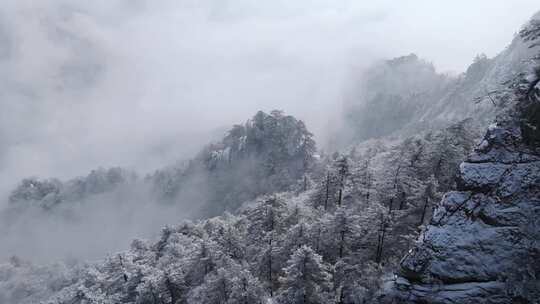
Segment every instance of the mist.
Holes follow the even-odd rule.
[[[258,110],[281,109],[305,121],[322,149],[339,119],[346,90],[366,68],[376,61],[413,52],[434,63],[440,72],[457,73],[463,72],[474,56],[482,52],[493,57],[510,41],[515,31],[537,6],[537,1],[455,1],[446,4],[416,0],[396,4],[394,0],[363,3],[356,1],[274,1],[267,3],[246,0],[226,1],[147,1],[143,0],[83,1],[28,1],[6,0],[0,8],[0,208],[6,206],[8,194],[24,176],[68,178],[86,174],[96,167],[122,166],[144,174],[178,161],[190,158],[207,143],[220,137],[232,124],[244,122]],[[124,248],[131,237],[150,236],[162,225],[188,217],[191,212],[180,207],[158,207],[147,200],[147,193],[142,188],[139,194],[114,193],[78,211],[72,224],[34,214],[24,218],[25,222],[14,227],[29,227],[27,232],[9,230],[1,241],[5,257],[16,253],[31,258],[31,252],[41,252],[44,259],[69,256],[95,259],[107,251]],[[136,201],[140,213],[128,214],[129,226],[116,220],[133,209],[129,202]],[[37,233],[30,227],[46,227]],[[98,240],[92,239],[94,235],[105,235]]]

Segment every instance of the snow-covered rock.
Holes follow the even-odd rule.
[[[418,244],[401,262],[400,277],[395,283],[399,299],[414,303],[514,303],[514,295],[508,293],[507,283],[516,272],[524,271],[520,259],[530,251],[531,236],[523,231],[531,217],[540,217],[540,162],[530,148],[522,146],[515,128],[498,127],[487,132],[486,140],[492,148],[472,155],[471,160],[484,162],[478,163],[467,161],[462,164],[460,177],[461,181],[459,191],[447,193],[435,212],[430,224]],[[509,137],[515,138],[510,151],[493,153],[492,149],[500,149]]]

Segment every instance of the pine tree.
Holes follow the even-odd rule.
[[[318,182],[311,198],[312,204],[315,208],[321,208],[325,211],[330,211],[334,209],[338,201],[339,203],[339,192],[340,190],[339,177],[336,173],[335,168],[329,167],[325,172],[324,176],[320,177],[319,182]]]
[[[201,303],[210,304],[252,304],[263,303],[265,296],[263,290],[260,285],[258,280],[252,276],[250,272],[242,269],[240,265],[233,263],[221,268],[206,277],[204,282],[192,291],[187,302],[189,304],[197,304]]]
[[[302,246],[291,256],[284,271],[284,276],[280,278],[281,286],[278,297],[278,302],[284,304],[322,304],[329,303],[331,298],[329,292],[331,289],[329,267],[323,263],[321,256],[317,255],[309,246]]]
[[[342,204],[343,197],[343,193],[346,181],[349,176],[350,173],[349,164],[348,158],[345,156],[341,156],[336,160],[335,164],[337,175],[338,183],[338,195],[337,204],[339,208]]]
[[[366,261],[356,257],[348,257],[336,263],[335,268],[334,277],[336,298],[336,304],[349,304],[372,303],[378,303],[375,299],[376,291],[380,290],[382,283],[381,277],[382,269],[376,264],[370,261]]]
[[[282,233],[284,220],[287,210],[285,203],[281,198],[273,196],[264,198],[253,207],[245,211],[250,220],[247,230],[250,243],[248,248],[249,254],[255,261],[255,271],[260,274],[260,279],[268,285],[268,291],[272,297],[274,290],[278,283],[276,274],[279,270],[279,264],[275,257],[276,254],[279,250],[278,246],[279,236]]]

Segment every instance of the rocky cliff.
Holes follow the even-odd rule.
[[[447,193],[437,207],[432,219],[416,245],[401,261],[396,280],[392,283],[393,303],[538,303],[540,287],[540,151],[538,141],[540,109],[538,69],[531,68],[530,72],[522,74],[512,87],[512,100],[507,112],[500,116],[489,128],[483,140],[465,162],[461,163],[457,191]]]

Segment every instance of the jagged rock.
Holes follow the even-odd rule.
[[[507,293],[506,282],[514,272],[519,271],[520,258],[528,252],[529,236],[522,230],[531,215],[540,216],[540,162],[520,163],[507,163],[510,158],[505,155],[498,161],[479,163],[464,162],[461,167],[460,191],[447,194],[435,212],[431,222],[418,244],[401,262],[400,277],[395,283],[399,300],[412,303],[513,303],[514,297]],[[502,136],[486,136],[492,147],[497,147],[506,136],[504,129],[496,129]],[[519,141],[515,142],[517,149],[515,153],[519,152]],[[538,155],[532,155],[533,160]]]
[[[489,128],[484,139],[470,157],[461,165],[458,180],[458,191],[447,193],[433,214],[432,220],[415,247],[401,261],[398,277],[392,285],[392,301],[399,303],[536,303],[532,296],[522,290],[540,292],[540,282],[537,278],[540,273],[538,256],[540,229],[535,223],[540,215],[540,150],[523,136],[522,119],[527,119],[518,106],[512,113]],[[518,104],[529,103],[537,104],[540,100],[527,98],[520,99],[517,94]]]
[[[507,111],[497,119],[497,123],[490,125],[483,140],[461,166],[457,182],[457,191],[446,194],[434,213],[430,223],[416,245],[401,261],[397,279],[391,285],[388,299],[394,303],[537,303],[540,295],[540,214],[540,136],[540,105],[539,90],[540,70],[536,64],[531,64],[514,83]],[[526,41],[539,38],[522,34],[521,38]],[[537,26],[539,14],[529,24]]]
[[[462,163],[460,166],[460,188],[464,190],[471,190],[488,191],[498,183],[505,173],[510,167],[510,165],[493,163]]]
[[[420,303],[456,303],[465,304],[469,303],[480,304],[497,304],[508,303],[506,298],[499,295],[500,291],[504,289],[505,285],[500,282],[484,282],[462,283],[447,285],[412,285],[407,280],[401,279],[395,284],[405,291],[410,292],[410,297],[403,299],[407,301],[414,301],[417,299],[430,299]]]

